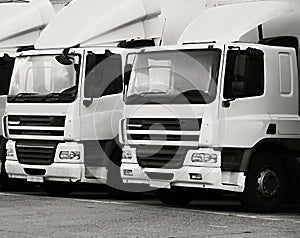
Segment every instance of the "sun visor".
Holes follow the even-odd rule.
[[[294,11],[289,3],[276,1],[263,1],[265,2],[242,3],[213,8],[207,10],[197,18],[188,26],[179,39],[178,44],[201,42],[228,42],[239,41],[241,37],[252,30],[256,27],[278,17]]]
[[[45,29],[35,44],[35,49],[68,48],[78,45],[85,46],[90,46],[110,44],[130,39],[145,38],[159,38],[162,23],[158,16],[161,14],[160,6],[157,0],[89,0],[87,5],[87,0],[74,0],[60,12],[56,16]]]
[[[0,4],[0,14],[2,21],[0,21],[0,47],[5,48],[18,47],[26,45],[33,45],[36,41],[40,34],[41,29],[42,29],[48,24],[51,19],[55,14],[54,10],[51,3],[47,0],[33,0],[28,3],[24,2],[24,3],[17,2],[13,3],[4,3]]]

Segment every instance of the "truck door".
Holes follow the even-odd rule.
[[[120,54],[110,52],[103,49],[87,51],[85,58],[85,79],[83,80],[81,110],[81,140],[83,141],[85,149],[85,155],[86,177],[107,177],[103,174],[103,170],[107,162],[105,159],[103,148],[107,142],[114,140],[118,135],[118,125],[122,115],[123,106],[122,95],[123,84],[122,75],[122,58]]]
[[[256,140],[267,133],[266,132],[270,118],[268,114],[268,102],[266,94],[265,71],[264,62],[265,60],[263,51],[258,49],[250,48],[242,48],[233,46],[226,49],[225,56],[224,67],[222,79],[221,101],[219,117],[220,123],[220,131],[219,144],[225,147],[230,147],[234,148],[239,147],[245,148],[253,146]]]

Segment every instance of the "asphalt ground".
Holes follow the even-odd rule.
[[[216,197],[214,199],[193,201],[190,205],[182,207],[174,207],[165,205],[158,201],[152,193],[145,194],[138,200],[115,200],[110,198],[103,187],[93,187],[76,192],[66,197],[51,197],[37,186],[16,191],[0,191],[0,237],[130,237],[300,237],[300,208],[287,206],[277,213],[265,214],[245,213],[239,202],[234,196]]]

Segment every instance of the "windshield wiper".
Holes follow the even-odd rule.
[[[56,92],[56,93],[51,92],[51,93],[48,94],[43,97],[42,97],[40,101],[43,102],[47,99],[50,98],[55,98],[55,99],[61,95],[61,94]]]
[[[19,98],[22,98],[24,96],[31,96],[39,94],[37,93],[18,93],[17,95],[13,96],[8,96],[8,101],[10,102],[14,101]]]
[[[51,98],[56,100],[60,98],[62,96],[70,96],[70,97],[74,95],[76,93],[77,87],[78,86],[73,86],[71,87],[66,89],[61,92],[52,92],[48,94],[43,97],[42,97],[40,101],[43,102],[47,99]]]
[[[4,0],[0,1],[0,3],[30,3],[30,1],[26,0]]]
[[[145,98],[146,96],[153,95],[162,95],[167,94],[167,92],[161,91],[152,91],[148,92],[145,92],[137,94],[135,94],[128,96],[126,102],[128,103],[132,103],[133,101]]]
[[[188,91],[183,92],[180,94],[187,96],[196,96],[203,95],[210,96],[209,92],[200,90],[190,90]]]
[[[178,95],[174,95],[174,97],[170,99],[168,103],[176,104],[177,103],[183,104],[190,103],[194,104],[201,103],[199,104],[206,103],[206,104],[209,103],[214,99],[214,97],[211,93],[207,91],[194,89],[195,90],[189,90],[182,92],[181,91]]]

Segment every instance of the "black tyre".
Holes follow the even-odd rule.
[[[241,202],[243,206],[247,211],[254,212],[274,212],[278,210],[284,201],[287,188],[287,181],[284,167],[283,166],[275,155],[267,154],[262,154],[257,156],[250,166],[248,172],[246,180],[245,189],[241,197]]]
[[[118,149],[116,149],[112,154],[111,159],[109,162],[107,176],[107,192],[111,198],[120,200],[131,199],[140,199],[142,193],[139,187],[131,184],[124,184],[122,180],[121,175],[120,167],[121,165],[122,151]]]
[[[67,196],[73,192],[75,188],[75,186],[73,183],[69,182],[58,182],[46,181],[43,183],[43,187],[44,189],[49,195],[54,196]]]
[[[183,190],[171,189],[159,189],[155,191],[155,193],[158,199],[162,202],[169,205],[183,206],[188,204],[192,201],[192,197],[190,193],[186,191],[186,192],[181,191]]]

